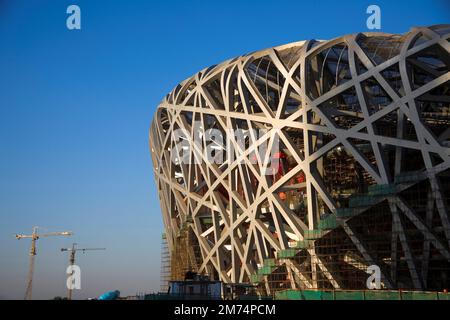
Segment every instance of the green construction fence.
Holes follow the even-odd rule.
[[[450,293],[441,292],[406,291],[383,290],[283,290],[275,293],[275,299],[278,300],[450,300]]]

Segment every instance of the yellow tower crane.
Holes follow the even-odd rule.
[[[34,267],[36,252],[36,241],[40,238],[54,236],[70,236],[74,234],[71,231],[43,233],[41,234],[38,233],[38,227],[34,225],[32,235],[16,234],[15,237],[19,240],[25,238],[31,238],[31,245],[29,255],[30,256],[29,261],[29,268],[27,286],[25,296],[25,300],[31,300],[32,296],[32,291],[33,277]]]
[[[84,253],[86,252],[84,251],[99,250],[106,250],[106,248],[76,248],[77,243],[73,243],[71,248],[61,248],[62,253],[63,252],[68,251],[66,252],[70,252],[69,261],[69,265],[71,266],[75,265],[75,255],[77,251],[81,251]],[[72,288],[70,285],[68,288],[68,300],[71,300],[72,298]],[[69,274],[69,278],[71,275],[72,274]],[[73,275],[73,270],[72,273]]]

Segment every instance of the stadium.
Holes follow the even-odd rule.
[[[150,144],[154,176],[159,194],[166,239],[170,254],[170,280],[181,280],[187,271],[203,274],[227,284],[246,284],[255,286],[261,295],[271,295],[288,290],[367,290],[368,270],[375,265],[380,271],[380,289],[393,290],[442,291],[450,286],[450,24],[415,28],[404,34],[368,33],[350,34],[327,41],[308,40],[287,44],[243,55],[205,69],[177,85],[158,106],[150,128]],[[204,139],[212,136],[211,132],[222,134],[227,140]],[[242,135],[229,135],[230,130]],[[214,161],[219,154],[223,161]]]

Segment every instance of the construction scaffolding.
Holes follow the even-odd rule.
[[[197,239],[193,234],[191,227],[192,222],[188,220],[182,226],[177,236],[174,241],[174,248],[171,253],[171,273],[170,280],[174,281],[177,280],[185,280],[185,275],[189,272],[197,273],[199,268],[201,254]]]
[[[166,235],[165,233],[162,234],[161,249],[161,258],[160,281],[160,292],[168,292],[169,287],[169,283],[171,275],[171,260],[170,253],[167,240]]]
[[[450,287],[448,275],[450,267],[446,249],[446,228],[442,227],[441,218],[435,205],[436,199],[445,203],[450,203],[450,191],[449,187],[450,171],[448,170],[439,175],[441,190],[434,192],[430,181],[420,172],[404,174],[395,177],[395,183],[384,185],[365,185],[366,193],[354,193],[345,200],[347,208],[338,208],[334,212],[322,214],[317,229],[305,230],[304,239],[290,244],[289,248],[273,252],[274,258],[265,259],[263,264],[251,278],[251,283],[260,284],[261,292],[274,296],[279,292],[291,288],[297,288],[301,291],[315,289],[341,290],[343,289],[364,290],[369,276],[368,269],[370,265],[380,266],[381,272],[381,289],[428,290],[445,290]],[[352,172],[345,172],[347,176],[352,177]],[[348,170],[354,169],[351,165]]]

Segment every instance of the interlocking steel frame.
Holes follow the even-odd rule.
[[[280,250],[289,249],[291,240],[304,241],[306,230],[316,230],[324,210],[319,208],[319,203],[329,212],[335,212],[340,207],[324,181],[320,162],[327,153],[340,146],[368,173],[375,184],[388,185],[394,183],[394,176],[402,174],[402,149],[416,150],[423,159],[424,167],[418,174],[422,176],[415,183],[428,179],[430,191],[426,222],[399,194],[386,198],[392,215],[392,258],[397,254],[397,241],[401,246],[406,257],[414,289],[425,289],[430,245],[441,254],[447,264],[450,260],[450,228],[448,204],[438,176],[450,168],[450,129],[437,136],[423,120],[416,99],[450,81],[449,61],[445,60],[450,56],[450,24],[427,27],[418,27],[403,35],[376,33],[362,33],[347,35],[328,41],[301,41],[244,55],[203,70],[178,85],[158,106],[150,131],[150,146],[155,178],[169,247],[173,248],[181,229],[188,228],[197,238],[201,254],[196,271],[214,276],[227,283],[249,282],[252,275]],[[229,141],[235,148],[236,158],[221,164],[209,162],[201,145],[194,143],[194,136],[205,133],[213,127],[223,131],[240,127],[268,130],[258,138],[249,132],[249,142],[242,151],[236,138]],[[340,281],[315,252],[313,243],[306,250],[311,260],[307,272],[291,261],[285,262],[292,288],[318,288],[316,272],[321,272],[335,289],[343,288]],[[295,165],[277,180],[265,175],[260,164],[264,162],[259,153],[257,165],[249,157],[264,144],[271,146],[279,139],[284,152],[295,160]],[[417,87],[411,77],[411,66],[408,59],[426,50],[438,50],[442,50],[447,69],[437,71],[428,65],[421,65],[431,76],[426,82]],[[306,218],[302,220],[281,197],[280,190],[289,190],[289,181],[300,173],[304,175]],[[179,143],[172,133],[180,128],[189,133],[189,158],[202,161],[194,164],[173,163],[171,156]],[[347,219],[339,223],[367,265],[379,263]],[[424,238],[424,251],[421,257],[413,257],[400,215],[411,221]],[[337,111],[323,105],[350,89],[361,109],[356,113],[344,110]],[[374,109],[363,83],[374,78],[390,101]],[[392,136],[378,134],[376,122],[392,112],[397,115],[397,132]],[[396,288],[396,263],[391,263],[390,272],[382,267],[382,281],[386,288]],[[398,67],[399,83],[395,89],[381,72],[394,66]],[[435,207],[439,215],[444,236],[436,236],[437,229],[429,223]],[[356,145],[355,140],[370,144],[375,159],[371,162]],[[414,127],[417,139],[403,139],[404,126],[407,120]],[[335,119],[346,114],[358,118],[347,126],[342,126]],[[290,135],[291,130],[303,133],[303,148],[299,148]],[[395,167],[390,169],[386,159],[387,147],[395,153]],[[448,106],[450,99],[448,91],[440,100]],[[320,134],[332,137],[320,145]],[[193,121],[200,121],[201,127],[192,126]],[[432,161],[437,155],[439,162]],[[296,104],[297,108],[287,109]]]

